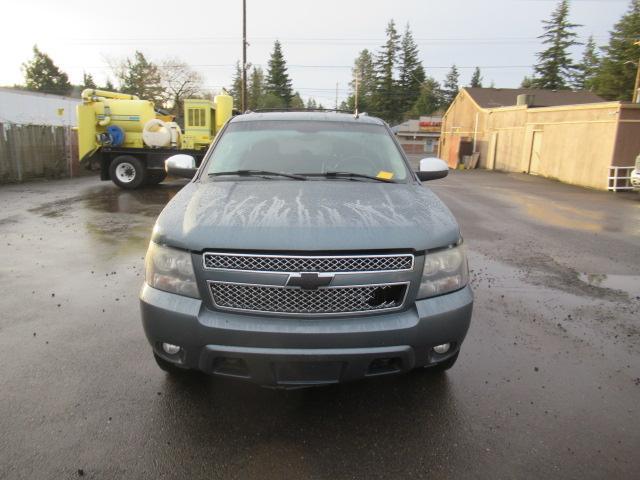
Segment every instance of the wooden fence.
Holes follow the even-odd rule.
[[[77,134],[70,127],[58,126],[30,125],[22,125],[10,123],[0,123],[0,183],[20,182],[37,178],[67,178],[79,175],[81,171],[77,157]]]

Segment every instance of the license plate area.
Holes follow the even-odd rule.
[[[277,362],[273,364],[273,369],[277,384],[284,385],[309,385],[332,384],[340,382],[342,372],[345,366],[345,362],[318,362],[296,361],[289,361],[287,362]]]

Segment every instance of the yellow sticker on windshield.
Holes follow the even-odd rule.
[[[394,173],[386,171],[379,171],[379,172],[376,177],[382,179],[389,180],[393,178],[394,174]]]

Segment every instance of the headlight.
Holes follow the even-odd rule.
[[[463,245],[459,245],[454,247],[426,254],[423,272],[417,298],[420,299],[431,297],[454,291],[463,288],[468,282],[468,264]]]
[[[145,273],[146,283],[151,287],[168,292],[195,298],[200,298],[196,283],[191,256],[189,252],[184,251],[160,245],[150,242],[145,261]]]

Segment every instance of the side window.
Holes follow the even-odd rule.
[[[192,108],[188,110],[188,125],[194,127],[206,126],[206,114],[205,109],[199,108]]]

